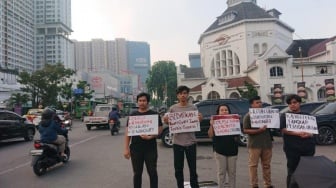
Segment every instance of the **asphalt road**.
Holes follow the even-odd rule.
[[[115,188],[132,188],[132,174],[131,162],[123,158],[123,140],[124,126],[119,135],[111,136],[108,130],[94,128],[88,132],[85,127],[80,121],[76,121],[73,130],[69,133],[71,150],[71,157],[69,163],[65,165],[61,164],[48,171],[44,176],[38,177],[34,174],[30,165],[31,159],[29,152],[33,147],[33,142],[25,142],[21,140],[0,141],[0,188],[19,188],[23,187],[28,188],[44,187],[53,188],[65,187],[76,188],[106,188],[110,187]],[[173,165],[173,154],[172,149],[164,147],[158,139],[158,147],[159,157],[158,162],[159,188],[172,188],[176,187]],[[215,162],[213,157],[211,144],[207,142],[202,142],[198,144],[197,153],[197,168],[199,177],[199,181],[216,181],[216,169]],[[272,168],[272,180],[275,187],[281,188],[285,187],[286,168],[286,160],[282,148],[282,142],[281,138],[275,138],[271,168]],[[239,150],[237,166],[237,188],[243,188],[248,187],[247,149],[240,146]],[[333,160],[336,160],[336,145],[330,146],[318,146],[316,155],[324,155]],[[143,188],[149,187],[148,176],[144,169],[143,180]],[[185,178],[188,182],[188,169],[186,166],[185,171]],[[261,170],[259,169],[259,178],[260,186],[262,185]],[[36,137],[40,136],[37,133]]]

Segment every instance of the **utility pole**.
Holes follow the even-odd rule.
[[[302,54],[302,50],[300,46],[299,48],[299,52],[301,64],[301,76],[302,82],[304,82],[303,71],[303,65]]]

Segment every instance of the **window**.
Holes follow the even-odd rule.
[[[323,101],[324,100],[326,96],[326,92],[325,87],[321,87],[323,88],[320,88],[317,92],[318,101]]]
[[[273,77],[278,77],[283,76],[283,69],[280,67],[272,67],[270,70],[270,76]]]
[[[319,74],[328,74],[329,72],[327,71],[329,71],[327,66],[319,66],[317,67],[316,68],[316,73]]]
[[[266,52],[267,48],[267,43],[263,43],[262,46],[262,53]]]
[[[254,48],[254,53],[258,54],[260,52],[259,45],[260,44],[254,44],[253,50]]]

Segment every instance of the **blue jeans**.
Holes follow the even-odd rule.
[[[186,156],[187,162],[189,167],[190,179],[190,184],[191,188],[199,188],[198,182],[198,178],[196,170],[196,144],[195,144],[188,146],[182,146],[174,144],[173,146],[174,154],[174,159],[175,177],[177,181],[177,187],[180,188],[184,188],[184,177],[183,173],[184,161],[184,153]]]

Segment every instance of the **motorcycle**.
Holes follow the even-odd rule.
[[[113,119],[109,120],[109,124],[112,137],[114,134],[114,133],[119,134],[120,126],[120,121],[114,121]]]
[[[48,168],[53,166],[61,162],[66,163],[69,161],[70,157],[70,149],[68,145],[68,140],[67,135],[63,135],[66,137],[66,142],[65,153],[66,157],[64,158],[59,151],[58,146],[54,144],[44,143],[43,143],[39,140],[35,140],[34,143],[34,148],[36,148],[30,151],[30,152],[32,156],[32,161],[31,165],[33,168],[34,173],[38,176],[45,174]]]
[[[72,120],[70,119],[64,119],[61,123],[62,128],[64,128],[68,130],[72,130]]]

